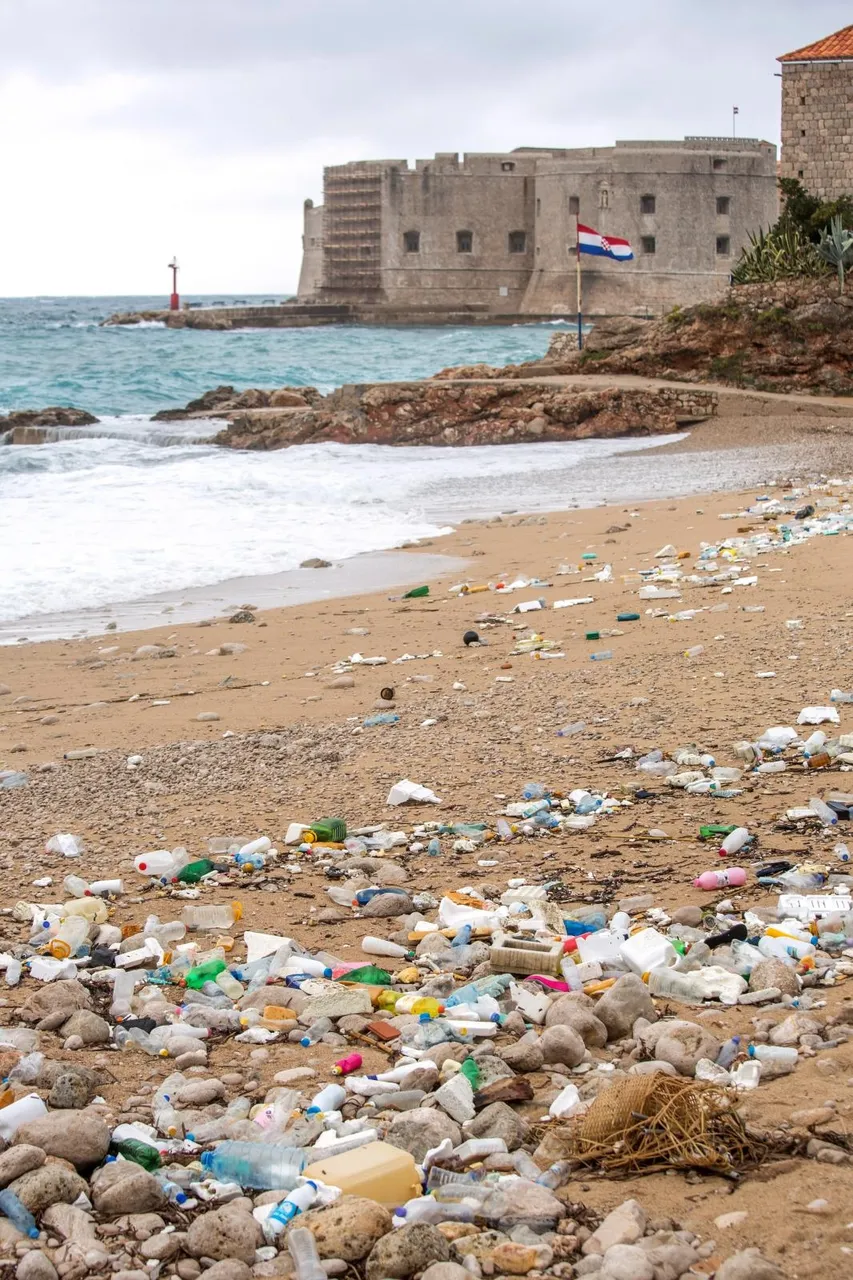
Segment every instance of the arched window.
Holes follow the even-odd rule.
[[[609,189],[606,185],[601,185],[599,189],[599,208],[603,210],[609,209],[610,194]]]

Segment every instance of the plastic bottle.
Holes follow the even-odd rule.
[[[70,916],[62,922],[59,929],[48,945],[52,956],[59,960],[63,960],[77,953],[87,940],[89,933],[89,924],[87,920],[79,916]]]
[[[809,807],[817,816],[824,826],[833,826],[837,824],[838,820],[838,814],[831,808],[819,797],[811,797],[808,802]]]
[[[725,1069],[729,1068],[735,1060],[741,1051],[741,1040],[740,1036],[734,1036],[721,1046],[721,1048],[715,1060],[717,1065]]]
[[[815,956],[815,947],[790,936],[769,936],[765,934],[758,942],[758,949],[764,958],[775,958],[790,962],[792,958],[796,961]]]
[[[340,1085],[332,1083],[326,1086],[316,1094],[306,1110],[306,1114],[330,1112],[339,1110],[346,1098],[346,1090]]]
[[[185,1191],[162,1170],[160,1169],[151,1171],[156,1180],[159,1182],[170,1202],[179,1206],[186,1204],[188,1197]]]
[[[187,906],[182,913],[182,921],[189,930],[211,931],[216,930],[222,932],[227,930],[242,917],[242,904],[236,900],[229,905],[209,905]]]
[[[362,939],[361,948],[365,954],[399,958],[406,958],[409,953],[405,947],[387,940],[371,936],[367,936]]]
[[[70,895],[74,897],[84,897],[89,891],[89,885],[87,881],[81,877],[76,875],[67,875],[63,882],[65,891]]]
[[[788,1047],[765,1044],[749,1045],[748,1052],[749,1056],[761,1062],[770,1062],[781,1065],[788,1065],[793,1069],[799,1058],[798,1050],[794,1047]]]
[[[287,1244],[293,1261],[296,1280],[327,1280],[326,1273],[320,1261],[313,1233],[305,1227],[295,1227],[288,1233]]]
[[[295,1187],[307,1160],[306,1151],[283,1144],[235,1141],[222,1141],[214,1150],[203,1152],[200,1158],[205,1173],[222,1181],[238,1183],[241,1187],[260,1190],[282,1189],[288,1191]]]
[[[131,1001],[135,986],[135,978],[129,971],[118,969],[113,980],[113,993],[109,1013],[114,1020],[131,1015]]]
[[[326,1017],[321,1017],[311,1024],[299,1041],[300,1045],[304,1047],[309,1047],[320,1040],[322,1037],[335,1029],[334,1025],[330,1019]]]
[[[313,1204],[317,1197],[317,1184],[310,1180],[291,1191],[272,1211],[264,1220],[262,1225],[265,1239],[272,1243],[284,1231],[290,1221]]]
[[[693,881],[694,886],[708,892],[726,887],[741,887],[746,883],[747,873],[743,868],[735,867],[728,867],[718,871],[709,870],[704,872]]]
[[[751,838],[750,834],[747,828],[743,827],[737,827],[724,838],[719,849],[719,854],[721,857],[730,856],[740,851],[748,842]]]
[[[352,1053],[334,1064],[330,1070],[332,1074],[336,1075],[345,1076],[353,1073],[359,1070],[363,1064],[363,1060],[361,1055],[357,1053]]]
[[[237,980],[229,970],[225,968],[218,974],[214,980],[216,984],[229,998],[235,1002],[241,999],[245,992],[244,988],[241,983]]]
[[[0,1211],[12,1224],[18,1231],[32,1239],[38,1239],[39,1231],[33,1216],[14,1192],[7,1188],[0,1191]]]
[[[113,1033],[113,1041],[120,1050],[127,1051],[138,1049],[152,1056],[168,1057],[168,1050],[163,1046],[155,1043],[147,1033],[136,1027],[128,1029],[117,1027]]]
[[[188,860],[185,850],[156,850],[151,852],[138,855],[134,860],[135,869],[142,874],[154,877],[161,877],[172,878]]]
[[[804,755],[807,757],[813,756],[823,749],[827,741],[827,734],[822,730],[816,729],[803,744],[802,750]]]
[[[303,833],[303,839],[308,842],[331,843],[340,843],[345,840],[347,833],[346,823],[343,819],[331,817],[312,822],[309,828]]]
[[[111,1148],[126,1159],[139,1165],[151,1172],[159,1168],[162,1162],[160,1154],[157,1148],[139,1140],[130,1138],[111,1142]]]
[[[601,651],[594,652],[589,655],[591,661],[596,661],[611,660],[613,657],[613,650],[603,650]]]
[[[179,869],[173,878],[175,882],[191,884],[199,883],[203,878],[216,870],[216,865],[209,859],[201,859],[187,863]]]
[[[195,966],[188,971],[185,977],[186,986],[194,990],[201,990],[209,982],[214,982],[226,968],[225,960],[219,958],[215,958]]]
[[[380,712],[366,717],[363,722],[363,727],[373,727],[383,725],[389,725],[399,722],[400,718],[398,714],[391,712]]]

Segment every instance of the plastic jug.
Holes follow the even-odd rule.
[[[7,1106],[0,1108],[0,1136],[7,1142],[11,1142],[18,1129],[24,1124],[42,1117],[48,1114],[48,1109],[44,1102],[38,1094],[34,1093],[21,1098]]]
[[[621,958],[631,971],[641,976],[651,970],[675,964],[679,955],[668,939],[654,928],[645,928],[632,935],[620,945],[619,951]]]
[[[421,1184],[412,1154],[383,1142],[373,1142],[346,1153],[314,1162],[302,1171],[305,1178],[339,1187],[342,1194],[364,1197],[392,1209],[421,1193]]]
[[[602,929],[585,937],[578,937],[577,950],[582,962],[596,962],[602,965],[615,964],[620,965],[622,961],[621,949],[623,942],[623,937],[619,934],[607,929]]]

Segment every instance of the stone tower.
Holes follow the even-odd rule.
[[[848,26],[830,36],[780,57],[782,88],[781,132],[782,145],[780,173],[782,177],[799,179],[810,193],[830,200],[853,192],[853,26]]]

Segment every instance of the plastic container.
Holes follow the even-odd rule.
[[[747,872],[743,868],[735,867],[728,867],[722,870],[716,871],[711,870],[704,872],[693,881],[694,887],[707,891],[712,891],[727,887],[742,887],[747,881]]]
[[[125,970],[116,970],[113,982],[113,993],[109,1013],[114,1020],[131,1015],[131,1001],[135,986],[135,979],[132,973]]]
[[[214,1150],[203,1152],[200,1158],[205,1174],[226,1182],[237,1182],[241,1187],[259,1190],[293,1190],[303,1172],[306,1159],[306,1151],[281,1144],[234,1141],[223,1141]]]
[[[157,850],[139,855],[134,859],[134,866],[139,873],[149,876],[170,878],[175,875],[186,862],[188,858],[185,850]]]
[[[362,1055],[358,1053],[352,1053],[334,1064],[330,1070],[333,1075],[345,1076],[353,1073],[357,1071],[362,1067],[363,1063]]]
[[[307,1114],[337,1111],[343,1104],[347,1096],[346,1090],[340,1085],[332,1083],[326,1086],[315,1095],[307,1109]]]
[[[813,797],[808,800],[809,807],[817,816],[824,826],[833,826],[837,824],[838,820],[838,814],[831,808],[819,797]]]
[[[374,1201],[391,1210],[420,1194],[421,1182],[412,1154],[383,1142],[373,1142],[346,1153],[323,1160],[315,1161],[304,1169],[304,1177],[341,1188],[341,1194],[363,1197]]]
[[[183,910],[181,918],[187,929],[195,931],[226,931],[242,918],[242,904],[236,900],[229,905],[217,905],[209,904],[188,906]]]
[[[563,953],[563,946],[561,941],[550,943],[525,940],[499,932],[495,934],[490,951],[490,962],[492,970],[496,973],[531,974],[540,973],[558,976]]]
[[[263,1221],[262,1226],[265,1239],[270,1242],[275,1241],[298,1214],[310,1208],[317,1198],[317,1184],[309,1180],[293,1190],[281,1201],[277,1204]]]
[[[597,963],[601,965],[622,965],[621,946],[625,939],[622,934],[608,929],[600,929],[586,936],[579,936],[577,940],[577,953],[583,963]]]
[[[376,955],[394,958],[406,958],[409,953],[405,947],[387,940],[371,936],[367,936],[362,939],[361,948],[362,952],[369,955]]]
[[[56,934],[49,943],[49,950],[52,956],[59,960],[64,960],[77,953],[87,940],[89,933],[89,922],[81,916],[73,915],[64,920]]]
[[[320,1261],[316,1243],[313,1233],[309,1229],[302,1227],[295,1227],[288,1233],[287,1246],[293,1261],[296,1280],[327,1280],[327,1275]]]
[[[19,1127],[31,1121],[39,1119],[48,1114],[48,1109],[44,1102],[38,1094],[33,1093],[25,1096],[7,1106],[0,1109],[0,1137],[7,1142],[11,1142]]]
[[[632,935],[622,943],[619,949],[621,958],[631,971],[641,976],[651,970],[675,964],[678,959],[678,954],[669,939],[654,928],[645,928]]]
[[[346,823],[344,819],[331,817],[322,819],[312,823],[310,827],[303,832],[303,840],[310,843],[340,843],[345,840],[347,833]]]
[[[756,1059],[761,1062],[771,1062],[778,1065],[787,1065],[793,1069],[799,1058],[798,1050],[794,1047],[788,1047],[765,1044],[749,1045],[748,1051],[749,1057]]]

